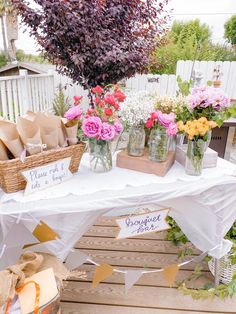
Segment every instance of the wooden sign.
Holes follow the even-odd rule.
[[[31,194],[32,193],[61,183],[67,180],[73,176],[69,169],[70,164],[71,160],[71,157],[67,157],[69,158],[62,159],[44,166],[35,168],[25,171],[22,172],[22,174],[25,178],[27,182],[27,185],[25,191],[25,195]]]
[[[121,218],[116,220],[117,223],[120,228],[120,231],[116,239],[132,237],[148,233],[160,231],[169,229],[170,227],[168,223],[166,222],[166,218],[170,209],[162,209],[160,210],[151,212],[143,214],[125,217],[126,218]]]

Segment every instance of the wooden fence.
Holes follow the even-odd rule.
[[[19,76],[4,77],[0,78],[0,111],[1,115],[15,122],[18,115],[23,115],[27,110],[40,111],[51,110],[54,97],[58,90],[59,83],[66,87],[65,92],[71,102],[74,95],[80,95],[84,96],[83,104],[85,107],[88,103],[87,95],[88,93],[82,86],[75,84],[67,77],[59,75],[57,72],[51,72],[47,74],[35,75],[28,75],[27,70],[21,70]],[[178,61],[176,71],[176,75],[154,75],[150,74],[144,75],[137,75],[131,78],[126,81],[126,89],[136,91],[143,90],[150,91],[154,91],[162,95],[168,95],[175,96],[178,86],[176,78],[179,76],[184,80],[190,80],[193,69],[201,71],[203,75],[202,85],[206,85],[207,81],[212,80],[213,76],[213,71],[216,66],[220,64],[220,69],[223,74],[221,79],[222,83],[222,88],[230,98],[236,99],[236,62],[204,61]]]
[[[53,73],[36,75],[28,75],[27,70],[20,70],[20,75],[18,76],[0,77],[0,110],[1,116],[10,120],[15,121],[18,116],[25,114],[26,110],[40,111],[44,111],[52,109],[52,104],[55,92],[54,85],[54,77]]]

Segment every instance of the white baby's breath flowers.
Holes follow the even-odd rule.
[[[158,97],[157,94],[146,91],[135,91],[126,93],[126,98],[125,102],[121,105],[120,113],[121,119],[127,128],[128,127],[137,126],[145,123],[154,109],[157,97]]]

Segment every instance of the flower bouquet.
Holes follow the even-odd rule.
[[[175,120],[175,114],[171,112],[171,113],[167,114],[162,112],[158,110],[159,111],[153,111],[150,116],[146,123],[146,127],[151,130],[150,138],[149,143],[149,156],[150,160],[157,162],[162,162],[166,160],[168,155],[170,139],[172,136],[176,135],[178,129]]]
[[[106,172],[112,169],[112,165],[111,142],[123,132],[123,126],[118,116],[118,112],[120,108],[120,103],[124,101],[126,97],[120,90],[118,86],[114,85],[112,93],[111,91],[106,92],[101,86],[97,86],[91,90],[92,94],[92,101],[91,105],[83,119],[82,126],[82,130],[85,137],[88,138],[90,153],[90,163],[91,169],[95,172]]]
[[[146,133],[144,127],[147,120],[150,114],[154,110],[154,106],[156,94],[151,93],[143,91],[138,91],[140,92],[132,93],[128,94],[125,104],[121,105],[121,109],[120,114],[123,124],[124,123],[125,127],[129,132],[129,139],[127,147],[127,151],[128,155],[137,157],[142,156],[144,152]]]
[[[188,144],[186,160],[185,169],[186,173],[190,175],[201,175],[202,169],[202,163],[204,155],[206,143],[209,138],[209,131],[217,126],[216,122],[207,120],[205,117],[201,117],[201,118],[188,121],[185,124],[182,120],[177,123],[178,127],[178,130],[185,133],[188,139]]]

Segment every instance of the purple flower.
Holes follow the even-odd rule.
[[[174,123],[175,119],[175,117],[174,113],[164,114],[160,111],[158,113],[158,118],[157,118],[159,122],[163,127],[168,128],[171,123]]]
[[[167,131],[168,136],[173,136],[177,134],[178,128],[176,123],[172,123],[168,126]]]
[[[115,131],[118,136],[123,130],[123,126],[119,120],[116,120],[114,124]]]
[[[76,106],[75,106],[71,108],[65,113],[64,117],[68,119],[69,120],[79,119],[82,116],[83,112],[81,108],[82,107]]]
[[[230,100],[221,89],[212,87],[197,87],[199,88],[194,88],[191,90],[191,94],[187,97],[187,100],[191,108],[192,109],[199,108],[203,108],[212,107],[214,110],[219,111],[226,108],[230,106]]]
[[[100,118],[92,116],[85,119],[84,120],[82,124],[82,128],[84,135],[88,137],[89,138],[100,138],[102,129],[102,122]]]
[[[112,125],[106,122],[104,122],[103,124],[102,122],[101,137],[99,137],[103,140],[110,141],[108,140],[113,140],[115,138],[116,134],[115,127]]]

